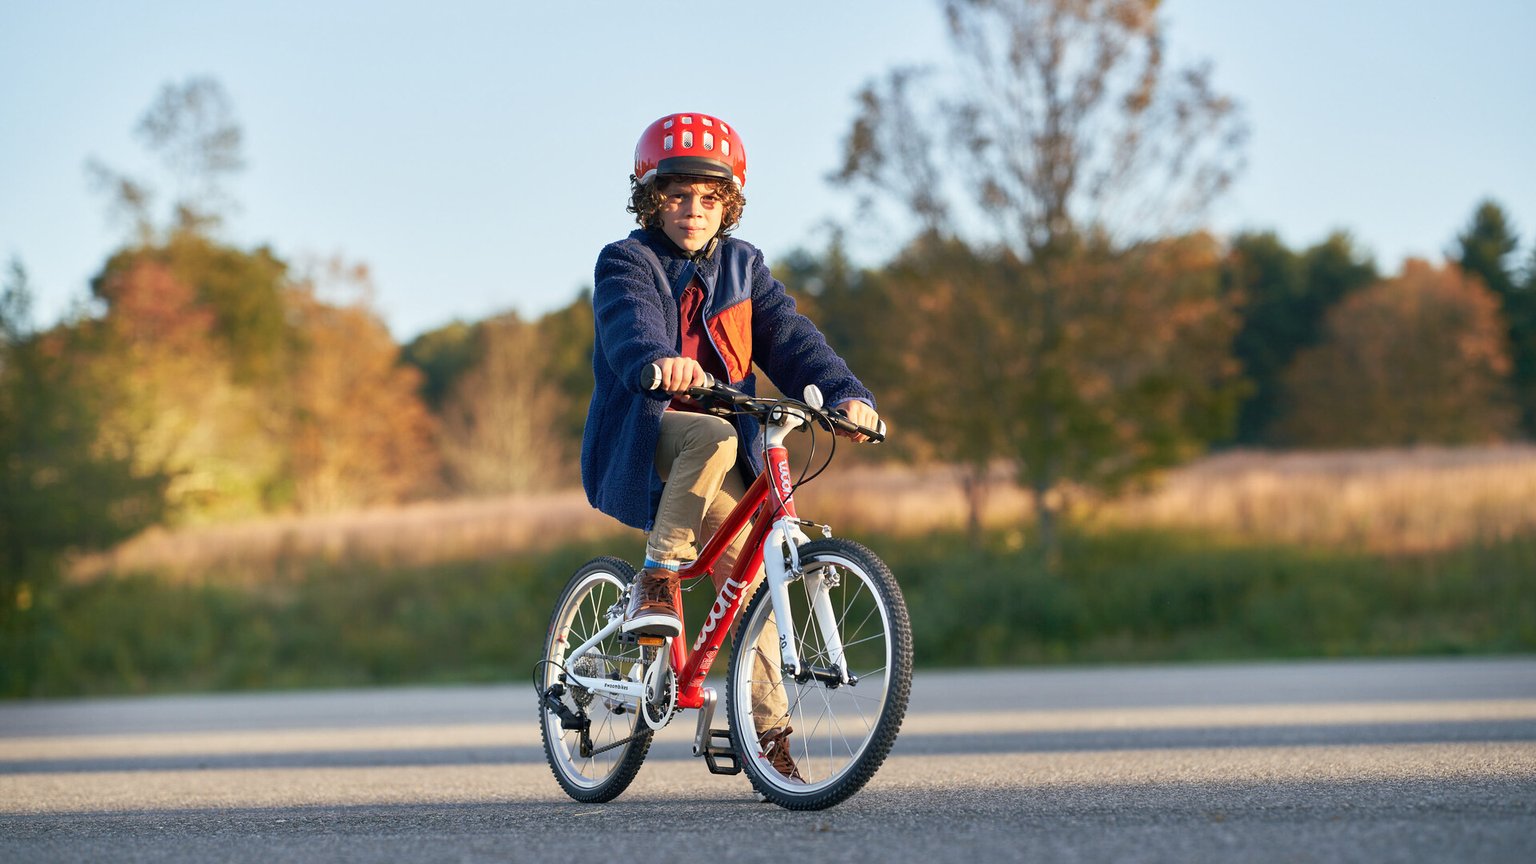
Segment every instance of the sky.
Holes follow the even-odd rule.
[[[829,184],[863,84],[897,66],[951,63],[937,3],[925,0],[733,4],[607,2],[226,0],[10,0],[0,5],[0,261],[19,260],[27,271],[39,323],[50,323],[88,301],[90,278],[126,236],[86,177],[91,158],[131,176],[162,177],[132,131],[163,85],[209,75],[224,85],[244,132],[246,168],[227,185],[239,206],[221,236],[244,247],[266,244],[294,263],[338,257],[370,267],[377,311],[401,341],[456,319],[473,321],[511,310],[530,318],[570,303],[590,282],[597,251],[634,227],[624,207],[635,139],[650,121],[677,110],[716,114],[737,126],[749,156],[748,206],[738,235],[763,249],[770,263],[796,249],[824,250],[830,226],[856,220],[851,196]],[[1169,52],[1179,62],[1210,60],[1217,87],[1240,101],[1250,130],[1245,171],[1211,213],[1217,231],[1272,230],[1298,248],[1344,229],[1390,273],[1408,256],[1441,258],[1483,198],[1498,200],[1521,233],[1523,262],[1536,238],[1536,4],[1526,0],[1164,0]],[[854,260],[873,266],[891,252],[892,239],[852,231]]]

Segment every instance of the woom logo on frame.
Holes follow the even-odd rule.
[[[740,595],[740,590],[745,586],[733,578],[728,577],[708,614],[707,620],[701,629],[692,650],[698,651],[725,615],[729,607]]]

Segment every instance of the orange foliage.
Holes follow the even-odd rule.
[[[1510,369],[1505,327],[1495,295],[1451,263],[1438,268],[1422,260],[1408,260],[1401,275],[1351,295],[1328,313],[1323,344],[1301,352],[1285,378],[1288,409],[1280,429],[1288,442],[1309,446],[1363,446],[1484,443],[1508,440],[1515,431],[1515,414],[1508,400],[1505,379]]]
[[[110,306],[102,326],[104,336],[91,363],[96,378],[115,395],[103,418],[102,445],[111,452],[132,453],[137,470],[147,473],[166,472],[171,478],[165,494],[172,509],[188,516],[247,516],[259,510],[262,492],[278,469],[279,456],[265,429],[270,422],[269,409],[254,389],[233,384],[227,346],[217,337],[215,312],[198,301],[196,288],[176,276],[168,265],[145,255],[105,273],[98,290]]]
[[[395,503],[422,492],[437,474],[437,457],[432,441],[433,421],[417,395],[421,377],[417,369],[399,364],[399,349],[383,324],[363,303],[334,307],[318,300],[312,287],[300,286],[289,290],[289,318],[296,328],[301,347],[292,380],[293,415],[289,443],[296,504],[304,511],[332,511],[360,506]]]
[[[111,313],[108,321],[115,336],[136,347],[161,353],[184,353],[207,354],[211,349],[208,338],[216,322],[212,310],[198,305],[194,287],[176,278],[169,267],[162,263],[148,258],[139,258],[124,269],[109,272],[102,281],[99,293],[110,303]]]

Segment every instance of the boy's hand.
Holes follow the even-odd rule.
[[[879,429],[879,415],[872,406],[865,402],[856,399],[843,403],[840,407],[851,422],[870,429]],[[849,436],[854,440],[861,443],[869,440],[867,436],[859,434]]]
[[[679,357],[659,359],[655,365],[659,368],[661,374],[659,387],[667,393],[680,394],[692,387],[702,386],[708,381],[708,376],[699,363],[691,358]]]

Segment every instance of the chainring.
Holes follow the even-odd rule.
[[[654,731],[664,728],[677,712],[677,685],[676,678],[669,663],[661,663],[660,667],[662,680],[658,682],[646,681],[645,693],[641,700],[641,715],[646,725]],[[653,694],[660,690],[665,690],[661,699],[653,699]],[[651,677],[648,673],[642,675],[642,680]]]

